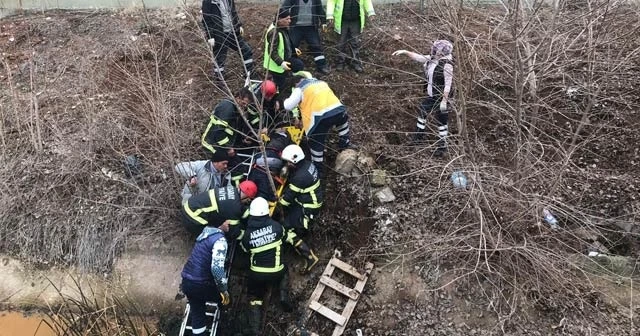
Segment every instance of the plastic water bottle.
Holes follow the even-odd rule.
[[[557,219],[555,217],[548,209],[544,208],[543,211],[544,220],[550,225],[551,229],[555,230],[559,229],[559,227]]]
[[[452,173],[451,178],[452,183],[456,189],[466,189],[467,185],[467,179],[465,175],[461,172],[457,171]]]

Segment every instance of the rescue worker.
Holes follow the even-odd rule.
[[[289,170],[287,184],[279,201],[285,213],[283,226],[288,230],[287,242],[294,246],[297,252],[301,254],[305,259],[305,266],[304,271],[308,272],[315,266],[318,261],[317,257],[309,247],[302,239],[308,232],[310,225],[314,217],[318,215],[323,203],[323,192],[319,172],[313,162],[305,159],[305,154],[300,146],[293,144],[286,147],[282,152],[281,157],[287,164]]]
[[[190,307],[192,335],[204,335],[207,328],[206,302],[215,302],[226,306],[231,302],[227,284],[228,280],[225,269],[225,262],[228,246],[224,233],[221,229],[207,225],[199,235],[188,259],[181,273],[182,280],[181,285],[181,290],[187,297]]]
[[[309,140],[309,144],[311,155],[311,159],[318,169],[322,170],[325,143],[328,132],[335,126],[339,136],[339,150],[357,147],[350,142],[350,132],[346,108],[331,89],[326,82],[313,78],[302,78],[298,83],[290,95],[283,103],[285,110],[292,111],[297,124],[301,125]],[[294,110],[299,105],[299,112]],[[299,119],[301,116],[301,123]]]
[[[214,74],[214,80],[218,86],[224,80],[225,64],[228,48],[236,51],[240,51],[245,69],[247,74],[252,72],[254,66],[253,53],[251,48],[248,43],[244,40],[244,30],[237,14],[236,8],[234,0],[203,0],[202,4],[203,24],[209,43],[213,50],[213,55],[216,61],[213,68]]]
[[[199,234],[205,226],[210,226],[219,228],[227,233],[227,237],[232,240],[242,236],[242,229],[239,224],[242,217],[243,207],[243,203],[248,203],[257,193],[257,186],[251,181],[243,181],[238,188],[231,185],[215,189],[190,197],[183,205],[181,209],[182,221],[187,230],[195,234]]]
[[[265,80],[263,81],[254,83],[248,86],[255,96],[255,104],[250,104],[247,109],[248,113],[248,117],[247,118],[251,127],[258,134],[262,133],[267,134],[269,127],[273,126],[279,118],[278,113],[282,105],[282,103],[279,98],[276,84],[270,80]],[[258,129],[261,125],[263,129]]]
[[[372,4],[372,0],[328,0],[326,13],[328,24],[334,26],[334,30],[341,36],[338,45],[339,54],[338,61],[336,65],[336,70],[343,70],[346,57],[347,48],[351,48],[352,54],[351,65],[354,70],[359,73],[363,72],[362,63],[359,56],[360,42],[360,35],[365,26],[367,20],[372,20],[375,16],[375,12]]]
[[[284,128],[278,128],[269,134],[269,141],[265,143],[265,148],[266,160],[261,152],[256,153],[253,168],[249,174],[248,179],[254,182],[258,187],[258,196],[266,199],[271,202],[276,202],[278,199],[269,181],[268,173],[272,175],[276,189],[282,184],[282,180],[280,174],[284,164],[280,156],[285,147],[293,143],[289,134]]]
[[[187,201],[190,197],[212,189],[218,188],[224,186],[225,175],[227,171],[229,159],[228,155],[226,151],[216,151],[210,160],[202,160],[187,162],[181,162],[175,166],[175,171],[182,177],[187,179],[182,192],[182,198],[183,202]]]
[[[426,90],[427,97],[423,99],[419,109],[420,113],[417,120],[416,131],[414,138],[414,142],[422,142],[425,131],[427,118],[430,113],[435,113],[437,123],[438,135],[434,156],[439,157],[443,156],[447,150],[448,122],[448,112],[453,80],[453,71],[454,71],[452,54],[453,46],[451,42],[446,40],[437,40],[433,42],[430,55],[423,55],[405,50],[398,50],[392,53],[393,56],[402,55],[406,55],[415,61],[422,63],[425,74],[426,84]]]
[[[321,0],[284,0],[281,6],[290,10],[291,18],[291,22],[289,32],[292,45],[293,48],[300,48],[300,43],[304,40],[308,45],[310,54],[313,58],[318,72],[324,75],[328,75],[330,73],[323,50],[320,34],[320,28],[326,31],[326,17],[324,8]]]
[[[215,107],[208,124],[201,138],[202,145],[209,155],[213,155],[220,150],[226,151],[231,158],[235,155],[235,148],[237,145],[236,133],[240,130],[244,122],[240,116],[241,110],[245,110],[251,102],[253,97],[248,88],[243,88],[238,91],[234,100],[225,98]]]
[[[281,7],[278,12],[275,22],[270,25],[267,30],[265,36],[265,48],[263,66],[267,70],[278,89],[281,93],[285,88],[287,75],[291,72],[296,72],[300,71],[305,67],[301,60],[294,56],[294,52],[299,51],[293,49],[289,34],[289,27],[291,20],[289,9]]]
[[[251,202],[249,212],[250,216],[247,223],[246,233],[240,244],[243,250],[250,254],[250,265],[247,284],[250,303],[249,319],[250,335],[260,335],[260,327],[263,299],[269,287],[279,288],[281,304],[286,311],[291,311],[288,284],[289,279],[287,266],[283,263],[282,256],[283,245],[286,240],[287,234],[281,224],[269,217],[269,204],[264,198],[258,197]]]

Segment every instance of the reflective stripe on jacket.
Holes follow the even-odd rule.
[[[317,168],[310,160],[304,160],[299,163],[292,175],[289,177],[288,182],[280,202],[284,206],[289,206],[292,202],[296,202],[306,209],[317,209],[321,208],[323,201],[323,192]]]
[[[212,153],[215,153],[218,148],[233,148],[235,140],[235,131],[238,127],[238,123],[239,113],[236,112],[235,102],[225,99],[216,106],[210,118],[210,120],[202,136],[201,141],[203,147]]]
[[[259,273],[274,273],[282,271],[285,267],[281,259],[282,249],[282,245],[285,240],[285,231],[281,224],[267,216],[250,216],[247,225],[246,233],[241,242],[242,248],[250,253],[250,270]]]

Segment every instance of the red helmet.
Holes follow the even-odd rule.
[[[253,181],[247,180],[240,183],[239,186],[240,191],[246,195],[250,198],[255,198],[257,194],[258,190],[257,186]]]
[[[277,92],[277,88],[275,83],[273,81],[269,80],[264,80],[261,86],[261,90],[263,97],[269,99],[273,97]]]

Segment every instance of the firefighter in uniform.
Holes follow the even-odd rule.
[[[241,247],[250,254],[250,266],[247,285],[250,304],[249,319],[250,335],[260,335],[260,327],[263,299],[269,286],[279,287],[281,304],[286,311],[291,311],[291,304],[289,300],[288,279],[288,268],[282,261],[283,245],[287,237],[287,233],[280,223],[269,217],[269,204],[264,198],[258,197],[251,202],[250,209],[250,216],[248,220],[246,233],[241,242]]]
[[[206,226],[197,238],[190,255],[181,273],[182,278],[181,289],[187,297],[190,307],[192,335],[205,335],[207,320],[206,313],[206,303],[211,301],[225,305],[230,304],[230,296],[228,292],[225,268],[225,263],[228,247],[227,241],[222,230],[211,226]]]
[[[426,90],[427,96],[422,102],[420,106],[420,114],[417,120],[417,127],[414,142],[421,142],[425,131],[428,114],[435,113],[438,131],[438,137],[437,146],[434,156],[439,157],[444,155],[447,151],[448,119],[449,103],[453,79],[453,71],[454,71],[452,54],[453,48],[452,43],[446,40],[437,40],[433,42],[430,55],[423,55],[405,50],[398,50],[393,53],[394,56],[401,55],[406,55],[415,61],[423,64],[426,82]]]
[[[327,135],[331,128],[335,126],[339,136],[339,150],[356,147],[350,142],[350,132],[347,112],[345,107],[326,82],[313,78],[303,78],[296,86],[289,97],[283,103],[284,109],[288,111],[292,111],[297,121],[300,116],[302,127],[309,140],[309,144],[311,155],[311,159],[318,169],[322,170],[325,143]],[[299,104],[299,113],[295,111]],[[298,120],[297,124],[301,124]]]
[[[231,185],[215,189],[193,196],[183,203],[181,210],[183,222],[187,230],[198,235],[205,226],[211,226],[219,228],[227,233],[227,237],[232,240],[237,239],[242,236],[243,231],[240,225],[240,219],[242,218],[243,204],[249,202],[257,193],[257,187],[252,181],[244,181],[239,185],[240,190]]]
[[[230,99],[224,99],[215,107],[208,124],[202,136],[201,141],[203,147],[208,152],[210,156],[219,150],[227,151],[229,156],[235,156],[236,138],[236,134],[243,124],[243,121],[240,115],[240,109],[244,109],[249,105],[252,100],[252,94],[248,88],[242,88],[237,94],[234,101]]]
[[[304,159],[305,155],[300,146],[294,144],[286,147],[282,152],[281,156],[282,160],[286,161],[287,165],[290,170],[286,186],[280,199],[279,204],[283,207],[285,214],[284,225],[288,233],[287,242],[294,246],[297,252],[301,254],[305,259],[305,266],[304,271],[308,272],[318,263],[318,258],[305,242],[300,238],[306,235],[309,229],[310,222],[318,215],[323,203],[323,193],[319,176],[319,172],[313,162]]]
[[[247,119],[252,129],[258,134],[262,133],[267,134],[269,128],[274,126],[279,119],[278,113],[282,104],[279,98],[276,85],[272,80],[265,80],[264,81],[254,83],[248,86],[249,90],[255,95],[255,103],[249,105],[247,109]],[[262,129],[259,129],[261,125]]]

